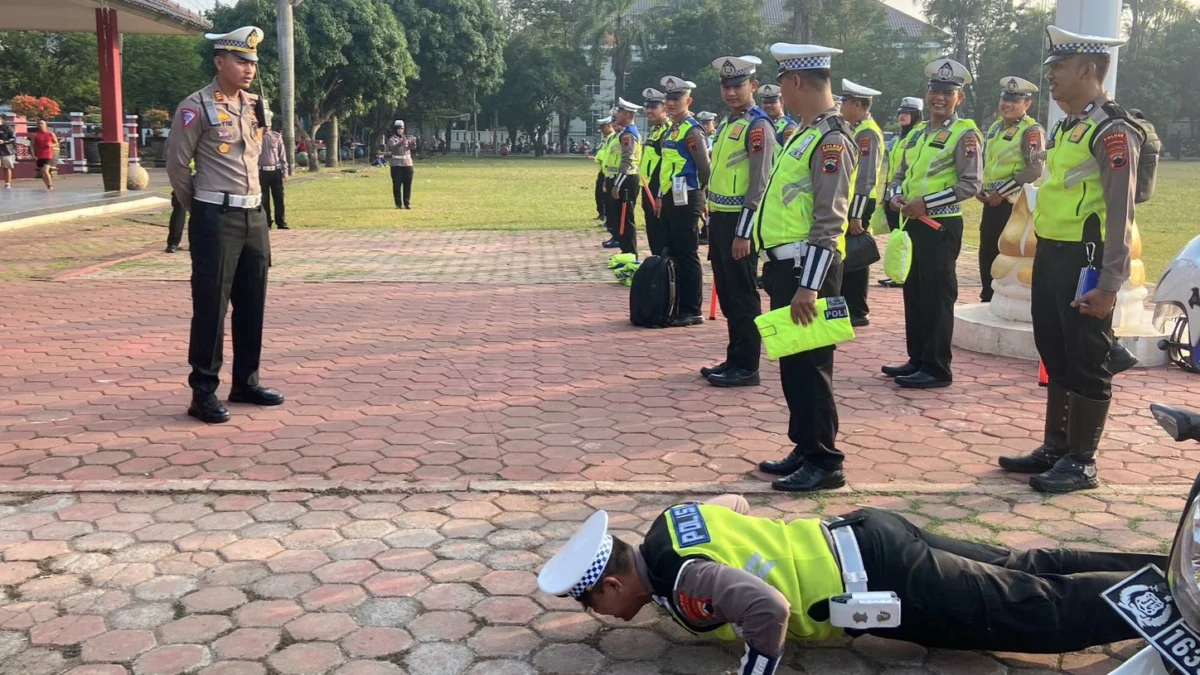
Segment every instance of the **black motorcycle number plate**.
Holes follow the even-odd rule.
[[[1200,675],[1200,637],[1184,620],[1169,591],[1167,580],[1162,572],[1154,565],[1149,565],[1103,593],[1103,598],[1173,666],[1186,675]]]

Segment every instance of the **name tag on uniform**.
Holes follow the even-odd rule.
[[[938,132],[931,143],[932,146],[937,147],[944,147],[946,143],[949,139],[951,134],[950,130],[943,130]]]
[[[816,136],[809,135],[797,144],[788,154],[797,159],[800,159],[809,146],[816,140]]]
[[[222,141],[233,141],[235,137],[234,129],[231,127],[220,126],[222,127],[215,127],[215,132],[218,139]]]
[[[711,538],[704,519],[698,507],[693,504],[672,507],[668,512],[671,523],[676,535],[680,548],[685,548],[711,542]]]
[[[1012,140],[1015,136],[1019,128],[1017,127],[1011,127],[1004,135],[1004,140]]]
[[[732,127],[730,131],[729,138],[732,140],[738,140],[741,136],[745,127],[739,124]]]
[[[686,177],[681,176],[675,176],[672,180],[672,186],[673,202],[675,206],[685,206],[688,202],[687,196],[688,188]]]
[[[1088,125],[1080,124],[1073,129],[1068,140],[1072,143],[1076,143],[1080,142],[1087,131]]]

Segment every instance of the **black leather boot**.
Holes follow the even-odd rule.
[[[1121,343],[1114,341],[1110,349],[1108,357],[1108,365],[1110,372],[1114,375],[1123,372],[1132,368],[1138,364],[1139,360],[1125,347]]]
[[[1104,429],[1111,401],[1097,401],[1071,392],[1068,415],[1067,434],[1069,451],[1067,455],[1059,459],[1050,470],[1030,478],[1030,486],[1040,492],[1060,494],[1099,487],[1095,458],[1099,442]]]
[[[1060,385],[1052,382],[1048,385],[1043,444],[1027,455],[1000,457],[999,466],[1007,472],[1037,474],[1047,471],[1068,452],[1067,435],[1068,401],[1068,391]]]

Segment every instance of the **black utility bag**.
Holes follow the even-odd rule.
[[[645,259],[634,274],[630,291],[630,320],[633,325],[650,328],[665,328],[677,317],[678,305],[676,282],[676,270],[674,261],[666,256],[652,256]]]

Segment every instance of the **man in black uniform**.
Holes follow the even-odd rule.
[[[772,310],[790,306],[793,322],[807,326],[815,319],[817,298],[839,295],[843,270],[839,244],[844,235],[857,156],[848,127],[836,110],[830,83],[831,59],[842,51],[816,45],[777,43],[770,48],[779,65],[779,81],[784,102],[801,120],[777,159],[754,222],[753,240],[765,258],[763,285],[769,296]],[[843,454],[836,446],[838,415],[833,392],[834,345],[779,358],[782,387],[789,411],[788,437],[795,446],[784,460],[759,463],[760,471],[783,476],[772,483],[775,489],[800,493],[844,486]]]
[[[206,34],[213,42],[217,75],[212,83],[185,99],[177,108],[167,149],[167,173],[177,201],[191,212],[188,231],[192,268],[193,311],[188,360],[193,369],[188,382],[194,392],[188,414],[207,423],[227,422],[230,414],[215,396],[223,360],[224,322],[228,304],[233,303],[232,325],[234,354],[231,402],[272,406],[284,403],[284,396],[259,384],[262,331],[270,253],[267,222],[262,209],[258,167],[262,138],[266,126],[264,101],[248,91],[257,71],[257,47],[264,34],[258,27],[245,27],[227,34]],[[195,159],[194,177],[188,164]]]
[[[1011,472],[1033,473],[1029,485],[1041,492],[1062,493],[1098,487],[1095,457],[1111,403],[1110,349],[1113,341],[1112,320],[1118,291],[1130,275],[1132,228],[1142,130],[1110,97],[1102,85],[1110,64],[1110,49],[1125,43],[1118,39],[1075,34],[1050,25],[1047,30],[1050,94],[1068,116],[1054,127],[1047,146],[1049,176],[1039,191],[1033,218],[1038,241],[1033,268],[1031,308],[1035,342],[1049,378],[1044,443],[1027,456],[1001,458],[1000,465]]]

